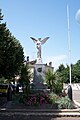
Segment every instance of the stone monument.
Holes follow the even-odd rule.
[[[49,37],[44,38],[43,40],[40,38],[36,39],[32,37],[30,37],[34,42],[36,44],[37,52],[37,61],[35,65],[34,66],[34,71],[33,84],[33,89],[38,90],[44,90],[42,89],[46,90],[47,88],[46,84],[45,83],[45,74],[48,70],[49,69],[53,69],[51,67],[47,66],[47,65],[42,63],[41,49],[41,45],[45,43],[49,38]]]
[[[41,38],[36,39],[32,37],[30,37],[34,42],[36,44],[37,52],[37,64],[41,64],[42,63],[41,50],[41,45],[45,43],[49,38],[50,37],[47,37],[42,40],[41,39]]]

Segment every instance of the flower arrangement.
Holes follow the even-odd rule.
[[[35,106],[37,105],[48,104],[50,99],[48,95],[46,94],[34,94],[36,95],[32,95],[28,96],[28,97],[25,102],[27,105],[34,105],[32,106],[36,105]]]
[[[44,104],[46,104],[50,103],[50,98],[48,94],[42,93],[37,93],[39,94],[35,94],[29,95],[27,98],[25,95],[22,97],[20,97],[19,101],[22,102],[22,100],[24,104],[25,103],[27,105],[32,106],[36,106]]]
[[[19,101],[17,103],[25,104],[25,106],[32,108],[33,105],[33,107],[38,106],[40,108],[44,108],[42,109],[46,108],[61,109],[68,109],[75,108],[74,104],[72,102],[69,98],[68,96],[62,97],[63,96],[59,96],[54,93],[47,94],[45,93],[37,93],[33,94],[30,94],[28,97],[26,94],[22,94],[21,96],[21,94],[17,94],[17,96],[15,96],[14,102],[17,102],[15,100]]]

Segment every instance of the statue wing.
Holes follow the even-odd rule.
[[[43,44],[50,38],[48,37],[44,38],[41,42],[41,44]]]
[[[35,44],[37,41],[35,38],[31,37],[30,37],[34,42]]]

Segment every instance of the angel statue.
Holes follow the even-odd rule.
[[[30,37],[34,42],[36,44],[37,52],[37,63],[43,62],[42,61],[41,54],[41,45],[45,43],[49,38],[50,37],[47,37],[42,40],[41,39],[41,38],[36,39],[32,37]],[[39,62],[39,61],[40,61],[41,62]]]

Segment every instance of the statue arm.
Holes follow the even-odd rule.
[[[43,44],[50,38],[48,37],[44,38],[41,42],[41,44]]]
[[[31,37],[30,37],[34,42],[35,44],[37,41],[35,38]]]

